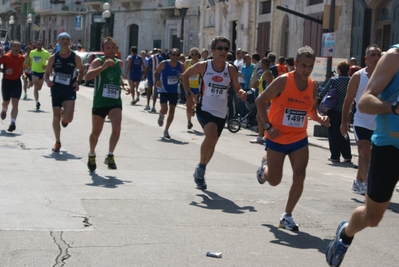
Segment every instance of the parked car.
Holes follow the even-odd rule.
[[[86,80],[85,76],[88,70],[90,65],[93,61],[95,59],[99,57],[104,55],[104,53],[102,52],[91,51],[89,52],[88,52],[83,60],[84,74],[82,81],[83,82],[85,86],[89,86],[92,82],[93,84],[93,80]]]

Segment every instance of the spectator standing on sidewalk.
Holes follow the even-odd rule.
[[[348,85],[350,78],[348,75],[349,65],[346,61],[341,61],[337,66],[338,77],[332,78],[327,82],[326,86],[320,89],[320,97],[322,98],[326,95],[329,90],[334,89],[336,90],[337,97],[336,100],[335,105],[332,109],[327,112],[328,118],[329,116],[331,126],[328,129],[328,133],[329,147],[331,155],[328,159],[332,162],[340,162],[340,156],[342,155],[344,162],[350,163],[352,159],[351,149],[349,136],[346,134],[345,136],[341,134],[340,128],[342,120],[342,109],[347,90]]]
[[[331,266],[340,266],[343,260],[348,248],[351,244],[356,233],[360,232],[367,227],[377,227],[390,203],[391,198],[396,185],[399,180],[399,175],[397,168],[399,153],[399,140],[398,136],[399,130],[399,95],[398,91],[399,85],[399,44],[396,44],[387,51],[378,62],[376,67],[368,83],[365,91],[358,104],[359,110],[364,113],[376,115],[376,127],[372,137],[372,145],[370,165],[368,173],[368,184],[367,193],[365,197],[364,205],[354,209],[349,221],[344,221],[339,224],[333,241],[328,246],[326,252],[326,261]],[[385,239],[381,238],[375,242]],[[378,262],[374,264],[378,267]]]
[[[315,54],[312,48],[306,46],[299,49],[296,54],[296,70],[278,77],[266,89],[256,100],[258,111],[260,118],[264,124],[264,128],[267,132],[266,141],[266,151],[267,155],[262,160],[261,166],[257,169],[257,176],[258,182],[262,184],[267,181],[272,186],[277,186],[282,181],[284,160],[287,154],[291,163],[293,174],[292,183],[285,210],[280,219],[279,227],[293,231],[298,231],[299,227],[292,218],[292,213],[303,191],[306,169],[309,157],[309,153],[307,133],[307,123],[308,115],[313,120],[329,127],[329,121],[327,116],[321,116],[317,113],[316,104],[316,91],[317,85],[310,77],[315,61]],[[268,103],[272,99],[272,104],[268,113],[267,111]]]
[[[21,76],[23,71],[24,56],[20,54],[20,44],[17,40],[10,43],[10,51],[1,57],[0,58],[0,65],[3,65],[4,73],[1,86],[2,96],[3,101],[2,104],[1,118],[3,121],[6,117],[7,112],[10,101],[12,105],[11,114],[11,122],[7,131],[12,132],[16,129],[16,119],[18,114],[18,110],[19,100],[21,96],[22,90]]]
[[[352,190],[357,193],[364,195],[367,190],[367,174],[371,152],[371,137],[375,128],[375,115],[366,114],[361,112],[357,107],[360,99],[364,92],[368,82],[381,56],[381,49],[376,45],[371,45],[366,48],[365,57],[366,67],[354,73],[350,79],[346,95],[342,109],[342,121],[340,127],[340,131],[343,136],[348,133],[348,123],[351,106],[354,101],[356,106],[356,111],[354,115],[354,134],[359,153],[357,175],[352,185]]]

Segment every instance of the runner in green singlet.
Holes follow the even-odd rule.
[[[104,55],[101,57],[94,60],[91,64],[86,75],[86,79],[94,80],[94,93],[92,113],[92,131],[90,135],[90,149],[88,161],[88,167],[90,171],[95,171],[96,167],[96,159],[95,148],[102,130],[106,115],[110,119],[112,127],[112,131],[109,142],[109,150],[105,159],[104,163],[108,165],[108,169],[116,169],[116,166],[113,153],[119,139],[121,127],[122,111],[121,88],[124,85],[121,82],[121,69],[124,63],[119,59],[115,59],[115,54],[117,45],[115,40],[110,37],[106,37],[101,44]],[[129,92],[129,89],[125,89]]]

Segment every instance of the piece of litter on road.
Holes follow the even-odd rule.
[[[207,257],[222,258],[222,253],[220,252],[207,252],[206,255]]]

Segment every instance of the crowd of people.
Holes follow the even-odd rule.
[[[339,62],[337,69],[338,75],[319,88],[317,83],[310,78],[317,57],[310,46],[300,47],[293,58],[278,57],[278,64],[276,54],[268,50],[262,59],[259,53],[250,54],[240,48],[232,53],[230,40],[222,36],[217,36],[211,41],[210,50],[192,47],[187,58],[176,47],[169,50],[154,49],[148,59],[146,51],[139,52],[136,46],[130,47],[130,54],[124,62],[120,58],[116,41],[111,37],[104,38],[100,44],[104,55],[93,60],[85,75],[87,80],[95,80],[92,110],[92,129],[89,138],[88,169],[93,173],[96,169],[96,147],[107,116],[110,121],[112,129],[107,153],[104,162],[111,171],[117,169],[114,154],[121,133],[122,111],[122,92],[132,95],[132,106],[140,100],[139,84],[147,79],[145,111],[156,113],[156,105],[158,94],[160,101],[158,124],[162,128],[166,117],[163,138],[170,139],[169,130],[174,119],[175,109],[181,95],[185,95],[186,107],[187,129],[193,129],[192,118],[195,114],[204,133],[204,139],[200,147],[198,164],[194,168],[193,178],[197,188],[201,190],[207,189],[205,175],[207,166],[212,159],[217,143],[228,119],[247,113],[245,105],[250,91],[254,93],[257,112],[254,118],[258,126],[258,137],[250,142],[264,144],[266,153],[256,173],[257,182],[276,186],[281,183],[285,158],[289,158],[292,170],[292,183],[285,208],[279,220],[279,227],[296,232],[300,228],[291,215],[303,191],[309,157],[307,126],[309,118],[327,127],[331,154],[328,160],[339,163],[341,155],[346,163],[352,161],[350,142],[347,134],[351,110],[354,104],[354,133],[359,153],[358,172],[351,189],[366,196],[365,205],[355,209],[350,219],[339,224],[335,237],[326,250],[326,261],[331,266],[339,266],[356,233],[369,226],[377,226],[387,208],[398,178],[394,171],[396,156],[399,156],[399,68],[397,64],[399,57],[399,45],[395,45],[382,57],[381,49],[375,45],[370,45],[365,52],[366,67],[360,68],[353,58],[348,62]],[[12,105],[9,132],[15,131],[18,112],[18,102],[23,92],[26,100],[26,88],[33,85],[36,110],[40,110],[39,93],[44,81],[51,90],[53,118],[52,124],[55,140],[53,150],[56,154],[61,148],[61,126],[65,128],[72,122],[77,92],[84,74],[81,59],[71,48],[71,36],[65,32],[58,34],[57,50],[53,55],[43,48],[42,40],[35,41],[35,48],[26,47],[25,56],[21,54],[21,43],[15,41],[10,44],[10,51],[0,58],[0,63],[5,67],[2,82],[2,103],[1,120],[6,119],[9,103]],[[317,106],[317,92],[322,96],[333,88],[338,92],[335,106],[326,114],[319,114]]]

